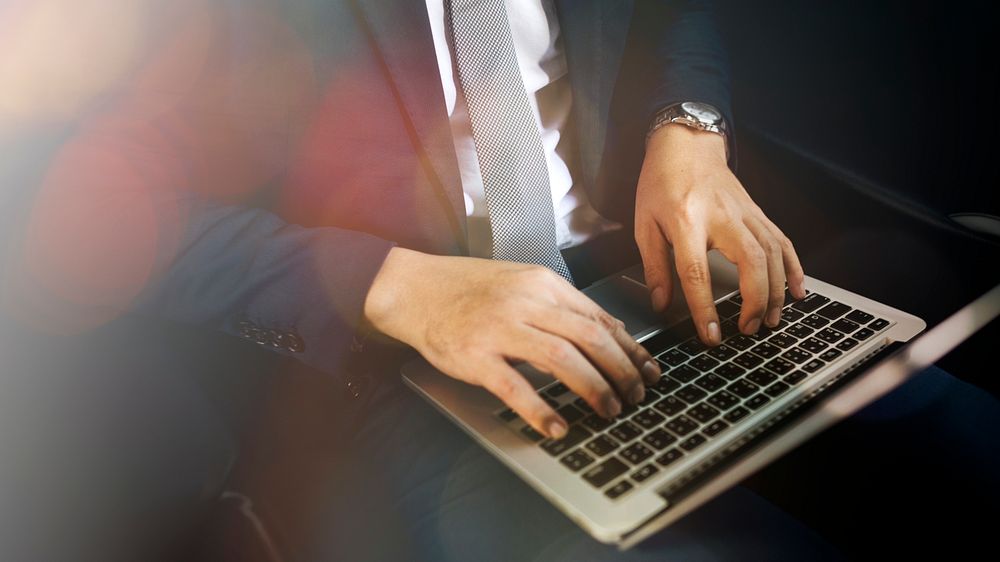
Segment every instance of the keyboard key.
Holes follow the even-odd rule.
[[[783,353],[782,357],[794,363],[802,363],[806,361],[811,358],[811,354],[801,349],[797,348],[792,348]]]
[[[746,407],[741,406],[731,410],[724,415],[723,418],[730,423],[734,423],[742,419],[747,416],[751,412]]]
[[[683,411],[687,406],[687,404],[681,400],[673,396],[668,396],[654,404],[653,408],[661,412],[666,415],[671,417]]]
[[[707,402],[720,409],[724,411],[736,405],[740,402],[740,399],[736,396],[727,391],[723,390],[710,397]]]
[[[689,356],[675,348],[669,350],[658,356],[658,359],[672,367],[677,366],[688,360]]]
[[[708,422],[718,416],[722,412],[704,402],[695,406],[687,411],[686,415],[697,420],[703,424]]]
[[[787,383],[791,385],[797,384],[809,376],[807,374],[801,371],[795,371],[785,376],[782,380]]]
[[[677,381],[664,375],[663,375],[657,383],[651,387],[662,394],[668,394],[680,388],[681,384]]]
[[[566,436],[558,440],[548,439],[539,446],[548,453],[553,456],[558,456],[580,444],[587,439],[592,436],[592,433],[580,425],[570,426]]]
[[[716,360],[706,354],[701,354],[690,360],[687,364],[703,372],[708,372],[721,364]]]
[[[613,499],[620,497],[633,489],[633,485],[626,480],[621,480],[613,486],[606,490],[605,494],[608,498]]]
[[[811,293],[803,299],[792,304],[792,308],[807,314],[814,312],[830,301],[830,299],[817,293]]]
[[[515,420],[519,417],[517,413],[512,410],[508,408],[502,411],[497,414],[500,419],[506,422],[511,422]]]
[[[802,319],[800,323],[811,328],[816,329],[820,329],[830,322],[826,318],[813,314],[809,315]]]
[[[810,373],[814,373],[825,365],[825,363],[818,359],[814,359],[802,366],[802,369]]]
[[[881,330],[888,326],[890,322],[884,319],[879,318],[869,324],[868,328],[876,332]]]
[[[552,397],[557,397],[562,395],[569,391],[569,389],[566,385],[561,382],[556,382],[555,384],[548,387],[543,391],[547,394]]]
[[[819,355],[819,358],[824,361],[828,362],[832,361],[842,355],[842,352],[836,349],[831,348],[825,351]]]
[[[539,441],[544,439],[544,435],[538,432],[531,427],[527,425],[521,429],[521,433],[533,441]]]
[[[792,323],[796,322],[804,316],[804,313],[794,309],[790,306],[786,306],[782,311],[781,316],[782,320],[787,322]]]
[[[868,313],[858,309],[855,309],[845,317],[846,319],[857,323],[862,325],[866,324],[872,320],[874,316]]]
[[[716,435],[729,427],[729,424],[721,420],[717,420],[703,428],[702,432],[707,435],[711,437]]]
[[[596,432],[602,431],[613,424],[614,420],[607,419],[595,414],[594,414],[587,417],[582,423],[585,426]]]
[[[865,340],[869,338],[874,335],[873,331],[867,328],[862,328],[852,334],[852,337],[858,340]]]
[[[812,337],[811,337],[799,343],[798,347],[810,353],[819,353],[828,347],[828,344]]]
[[[759,369],[750,373],[746,378],[749,381],[762,387],[766,386],[778,379],[778,376],[771,372],[763,369]]]
[[[742,305],[743,301],[741,294],[738,292],[727,299],[738,305]]]
[[[711,349],[707,352],[710,356],[720,361],[726,361],[738,354],[737,350],[725,344],[722,344]]]
[[[662,466],[667,466],[683,456],[684,453],[678,449],[674,448],[667,451],[662,455],[656,458],[656,462]]]
[[[583,474],[583,478],[589,483],[597,488],[601,488],[615,478],[619,476],[628,470],[628,466],[623,462],[615,457],[611,457],[603,462],[589,469]]]
[[[663,429],[656,429],[643,437],[643,441],[656,449],[661,450],[675,442],[677,438]]]
[[[576,472],[593,463],[595,459],[582,450],[578,449],[561,458],[561,463],[572,471]]]
[[[762,407],[770,401],[770,398],[764,394],[757,394],[745,402],[746,406],[754,410],[756,410]]]
[[[744,351],[756,344],[756,341],[742,334],[738,334],[725,341],[727,345],[740,351]]]
[[[645,388],[645,394],[644,399],[637,405],[641,407],[649,406],[660,398],[660,394],[650,388]]]
[[[853,309],[851,307],[837,301],[833,301],[816,312],[818,315],[828,319],[833,320],[842,316]]]
[[[785,333],[789,334],[797,338],[803,338],[808,336],[813,333],[813,329],[806,326],[802,324],[796,324],[785,330]]]
[[[636,482],[640,483],[646,480],[660,470],[651,464],[647,464],[631,474],[631,478]]]
[[[634,465],[640,464],[653,455],[653,451],[650,448],[639,442],[635,442],[621,451],[619,455]]]
[[[756,333],[746,336],[759,342],[760,342],[765,340],[773,334],[773,330],[765,325],[761,325]]]
[[[647,409],[640,412],[631,418],[631,421],[648,430],[656,426],[665,421],[665,418],[654,410],[650,409]]]
[[[722,339],[725,340],[730,337],[739,334],[739,329],[737,323],[733,319],[729,319],[722,322],[720,327]]]
[[[586,449],[599,457],[603,457],[616,449],[620,446],[618,442],[605,435],[601,435],[588,442],[585,446]]]
[[[682,415],[675,418],[666,424],[666,428],[675,434],[682,437],[690,433],[698,428],[698,424],[685,416]]]
[[[633,424],[627,421],[625,421],[616,426],[609,431],[610,434],[623,443],[630,441],[642,434],[642,430],[637,427]]]
[[[697,433],[692,435],[680,443],[681,448],[687,451],[691,451],[707,441],[707,439],[702,435]]]
[[[851,333],[860,328],[860,325],[856,323],[845,318],[841,318],[829,326],[834,330],[844,333]]]
[[[837,344],[836,347],[838,349],[845,352],[850,350],[857,346],[859,343],[858,341],[852,338],[847,338]]]
[[[794,345],[798,339],[795,337],[787,333],[778,333],[768,339],[768,343],[772,344],[781,348],[788,348]]]
[[[678,343],[690,338],[694,333],[693,324],[688,327],[684,326],[676,326],[672,329],[659,332],[641,342],[641,345],[654,357]]]
[[[815,334],[815,337],[826,342],[831,344],[835,343],[844,337],[844,334],[830,328],[825,328]]]
[[[779,396],[785,392],[790,388],[789,385],[781,381],[777,381],[763,391],[769,396],[774,397]]]
[[[594,413],[591,407],[586,402],[583,398],[578,397],[572,402],[576,407],[585,413],[590,414]]]
[[[551,408],[555,409],[559,407],[559,406],[558,402],[553,399],[543,395],[539,395]]]
[[[682,383],[688,383],[701,376],[701,373],[697,370],[687,365],[682,365],[668,372],[670,377]]]
[[[723,377],[731,381],[736,379],[746,373],[746,370],[732,363],[725,363],[716,369],[714,373]]]
[[[586,415],[571,404],[566,404],[556,410],[559,415],[563,417],[568,424],[572,424],[581,419]]]
[[[696,381],[695,384],[709,392],[713,392],[721,388],[727,384],[726,380],[714,373],[709,373]]]
[[[728,318],[740,314],[740,305],[734,303],[728,300],[724,300],[716,304],[717,313],[720,319]]]
[[[740,397],[745,399],[756,393],[760,388],[760,387],[746,380],[741,379],[733,383],[727,387],[727,390]]]
[[[694,404],[707,396],[707,393],[703,390],[693,385],[688,385],[675,393],[674,395],[689,404]]]
[[[751,349],[752,352],[765,359],[771,358],[781,352],[781,348],[766,342],[764,342]]]
[[[763,359],[756,355],[750,352],[746,352],[734,358],[732,362],[748,370],[756,367],[763,363]]]
[[[696,355],[708,349],[708,348],[695,337],[684,342],[677,347],[679,350],[689,355]]]
[[[766,363],[764,367],[770,371],[780,375],[786,374],[795,368],[795,364],[785,359],[778,357]]]

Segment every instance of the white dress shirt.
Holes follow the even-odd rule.
[[[603,219],[590,205],[584,191],[573,182],[567,158],[570,153],[570,144],[564,134],[570,115],[572,97],[559,26],[552,0],[504,0],[520,71],[533,112],[538,124],[546,159],[553,202],[558,245],[561,249],[577,245],[603,232],[620,228],[619,224]],[[453,68],[452,55],[446,36],[444,0],[427,0],[427,10],[460,172],[469,227],[470,249],[473,256],[489,257],[491,253],[488,215],[482,179],[466,106]]]

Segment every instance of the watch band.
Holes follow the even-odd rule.
[[[711,105],[698,102],[679,102],[668,106],[657,112],[646,134],[646,141],[647,145],[653,133],[664,126],[673,123],[679,123],[700,130],[716,133],[723,137],[725,146],[727,161],[730,153],[728,127],[721,112]],[[714,113],[714,119],[710,117]]]

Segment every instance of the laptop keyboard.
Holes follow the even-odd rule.
[[[529,440],[560,461],[561,465],[613,499],[624,497],[656,473],[737,426],[755,410],[759,410],[853,348],[889,327],[891,322],[814,292],[797,302],[787,293],[780,324],[775,328],[762,327],[755,336],[740,335],[736,322],[742,301],[738,293],[717,303],[723,338],[722,344],[712,349],[700,343],[689,321],[654,336],[641,343],[658,360],[663,374],[656,384],[647,388],[644,401],[636,406],[626,406],[614,421],[601,417],[559,381],[541,388],[538,393],[570,423],[567,435],[561,440],[549,440],[524,423],[511,409],[503,409],[496,415]]]

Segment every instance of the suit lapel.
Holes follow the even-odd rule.
[[[573,93],[573,115],[577,128],[577,140],[582,158],[579,167],[585,183],[591,186],[595,184],[604,148],[611,99],[626,41],[633,5],[633,0],[556,0]]]
[[[353,0],[383,61],[386,73],[419,145],[420,156],[437,187],[451,209],[452,227],[461,238],[458,242],[460,247],[467,250],[467,241],[464,196],[442,88],[426,6],[424,0]]]

